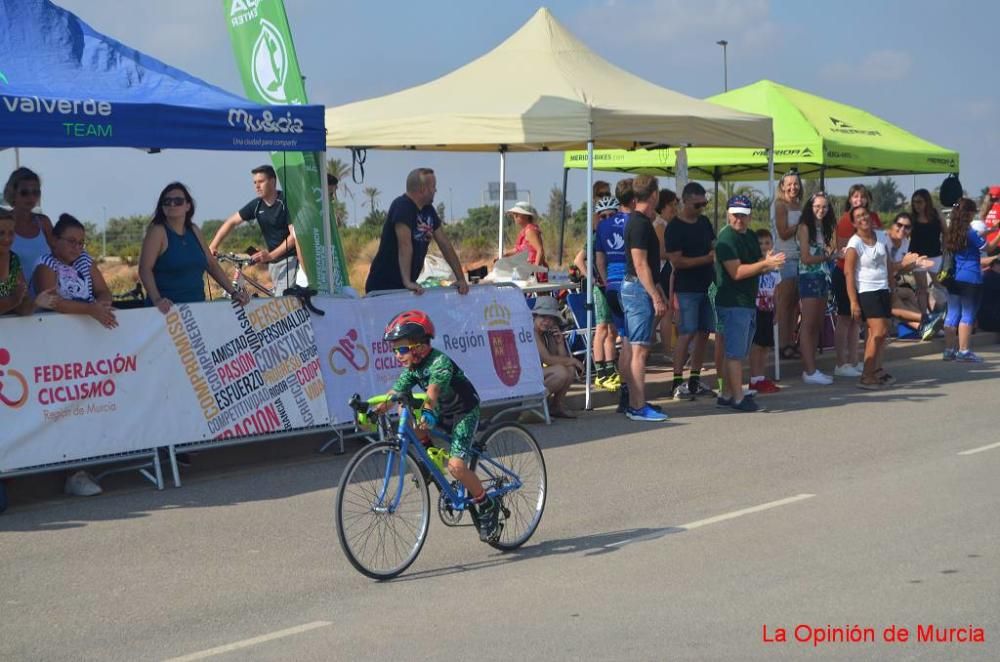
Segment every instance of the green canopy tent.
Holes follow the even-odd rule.
[[[820,177],[822,187],[825,177],[847,177],[916,174],[957,173],[959,169],[959,154],[931,143],[863,110],[836,102],[767,80],[761,81],[711,97],[706,100],[736,110],[773,117],[775,168],[782,172],[795,167],[803,177]],[[689,179],[743,181],[768,180],[768,154],[766,149],[744,148],[686,148]],[[599,150],[594,152],[594,169],[665,176],[675,175],[677,149]],[[587,154],[581,151],[571,151],[564,154],[565,169],[586,168]],[[562,257],[563,227],[560,232],[560,261]]]
[[[769,116],[774,120],[775,164],[783,169],[797,168],[804,177],[839,177],[950,173],[959,170],[959,156],[957,152],[940,147],[863,110],[836,102],[767,80],[710,97],[707,101],[745,112]],[[767,179],[767,150],[748,148],[687,148],[689,177],[743,181]],[[599,150],[595,152],[595,166],[603,170],[672,176],[676,161],[676,149],[648,150]],[[574,151],[565,153],[564,164],[567,168],[586,167],[586,153]]]

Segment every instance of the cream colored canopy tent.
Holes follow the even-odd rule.
[[[602,59],[567,30],[546,8],[541,8],[525,25],[489,53],[436,80],[385,96],[331,108],[326,111],[327,146],[333,148],[500,152],[501,192],[505,175],[505,153],[509,151],[558,151],[581,149],[662,146],[772,147],[771,119],[708,103],[650,83]],[[503,245],[503,208],[501,203],[500,250]],[[588,197],[588,225],[592,224],[592,201]],[[592,168],[588,168],[588,192],[593,182]],[[588,230],[588,255],[593,251]]]

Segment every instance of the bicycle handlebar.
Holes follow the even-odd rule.
[[[253,260],[250,256],[244,257],[234,253],[226,253],[216,255],[218,261],[231,263],[241,268],[253,264]]]
[[[282,291],[284,296],[296,296],[305,308],[306,308],[312,313],[319,316],[324,316],[325,312],[315,307],[311,300],[312,296],[318,295],[318,291],[314,289],[300,286],[301,285],[295,285]]]

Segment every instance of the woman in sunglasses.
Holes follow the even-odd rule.
[[[99,269],[85,249],[85,228],[81,222],[69,214],[61,214],[53,230],[56,244],[54,249],[40,257],[34,272],[35,291],[39,293],[36,301],[37,305],[62,313],[88,315],[106,328],[112,329],[118,326],[112,307],[112,296]]]
[[[33,293],[32,274],[39,257],[55,248],[51,220],[43,214],[34,213],[34,209],[39,205],[41,193],[40,178],[35,172],[25,167],[20,167],[12,172],[4,188],[3,198],[11,206],[15,225],[15,232],[12,250],[18,255],[24,279]]]
[[[165,186],[159,195],[156,208],[142,244],[139,267],[140,278],[147,292],[150,303],[166,315],[174,303],[205,302],[204,276],[207,271],[220,286],[244,306],[250,301],[247,294],[234,288],[209,249],[199,229],[192,221],[195,210],[195,203],[186,186],[177,181]]]

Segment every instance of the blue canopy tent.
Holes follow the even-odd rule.
[[[324,106],[261,106],[216,87],[101,34],[72,13],[45,0],[0,0],[0,147],[131,147],[149,149],[197,149],[250,151],[325,151]]]

